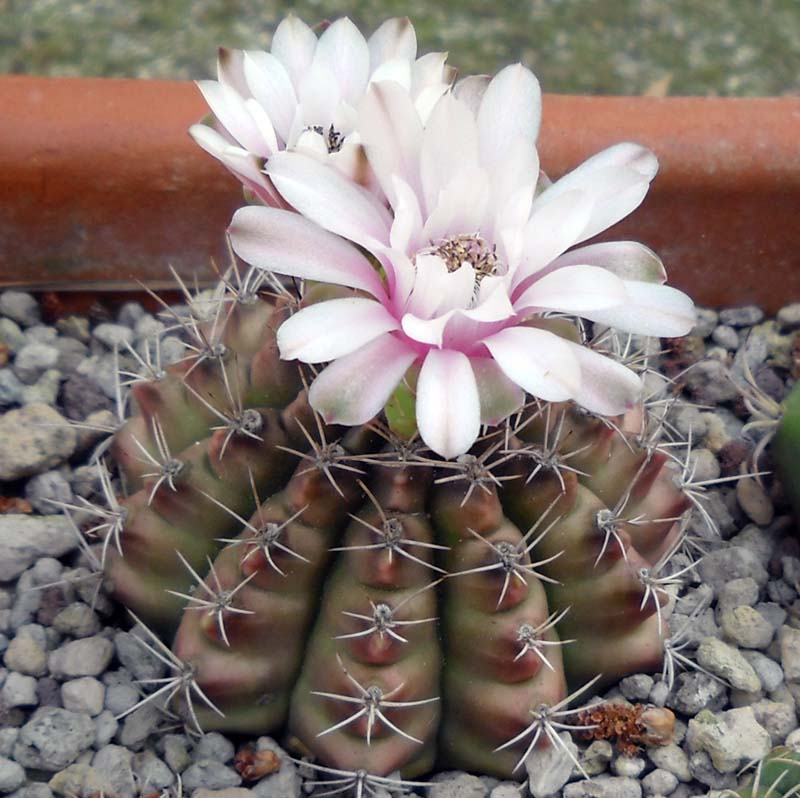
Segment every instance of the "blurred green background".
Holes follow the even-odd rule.
[[[409,15],[416,26],[421,50],[448,50],[451,63],[463,73],[496,71],[500,65],[521,59],[536,71],[546,91],[567,93],[620,94],[775,95],[800,92],[800,0],[526,0],[522,2],[459,0],[439,4],[420,0],[304,0],[295,4],[271,0],[0,0],[0,72],[48,75],[135,76],[153,78],[199,78],[213,75],[216,46],[266,47],[273,27],[291,9],[310,23],[347,14],[367,32],[388,15]]]

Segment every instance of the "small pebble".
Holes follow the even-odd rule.
[[[749,305],[742,307],[725,309],[720,311],[719,316],[720,323],[736,327],[743,327],[752,326],[762,321],[764,317],[764,312],[758,307],[754,305]]]

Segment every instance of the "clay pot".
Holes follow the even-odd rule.
[[[224,265],[228,260],[224,231],[242,196],[237,181],[190,140],[186,128],[206,113],[204,102],[192,83],[136,80],[0,77],[0,103],[13,114],[0,136],[0,284],[65,289],[100,287],[115,291],[138,287],[140,281],[156,287],[169,285],[168,264],[184,275],[213,278],[212,259]],[[771,312],[800,296],[800,98],[734,99],[546,96],[540,148],[543,165],[551,176],[558,176],[601,148],[622,140],[639,141],[656,151],[662,167],[643,206],[604,237],[640,239],[663,257],[673,284],[690,293],[700,305],[725,306],[754,303]]]

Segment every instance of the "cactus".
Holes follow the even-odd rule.
[[[663,667],[671,636],[662,611],[678,578],[664,567],[684,539],[683,519],[693,491],[671,454],[653,442],[665,423],[660,399],[610,420],[567,404],[533,399],[454,461],[441,458],[416,439],[401,439],[385,416],[353,428],[326,425],[307,404],[307,368],[278,359],[275,330],[291,313],[330,294],[310,285],[300,299],[280,288],[279,296],[222,285],[211,320],[180,319],[194,349],[186,360],[132,381],[132,413],[108,446],[127,495],[116,497],[106,465],[100,472],[109,507],[97,510],[92,533],[100,539],[107,584],[149,632],[144,644],[173,670],[150,695],[168,697],[193,727],[250,733],[286,732],[298,751],[312,753],[324,768],[385,778],[396,771],[412,779],[441,764],[506,777],[517,775],[525,756],[575,719],[567,700],[639,671]],[[568,334],[563,319],[551,325]]]
[[[785,746],[775,747],[763,760],[758,763],[755,773],[747,778],[744,785],[737,791],[725,791],[732,798],[789,798],[800,794],[800,753],[793,749]]]
[[[704,482],[694,480],[689,443],[683,462],[666,441],[669,399],[631,335],[673,336],[686,334],[695,320],[691,300],[671,287],[656,254],[636,242],[600,243],[572,249],[627,215],[640,203],[658,167],[654,154],[632,142],[611,146],[553,184],[540,171],[536,148],[541,93],[535,75],[519,64],[491,79],[467,78],[454,86],[442,53],[416,58],[416,40],[408,20],[389,20],[366,42],[347,19],[334,22],[320,37],[293,16],[274,33],[272,54],[221,52],[218,81],[200,84],[218,124],[192,128],[196,140],[234,173],[259,204],[237,211],[229,229],[232,251],[253,268],[240,279],[236,263],[201,311],[173,318],[190,347],[189,357],[167,368],[139,355],[143,374],[130,376],[131,413],[107,448],[125,490],[117,497],[109,467],[100,466],[107,508],[88,508],[107,582],[143,628],[143,644],[171,670],[142,701],[164,699],[193,727],[244,733],[285,733],[292,749],[312,757],[331,793],[402,789],[436,765],[513,778],[539,745],[565,746],[560,734],[580,722],[574,702],[631,673],[659,669],[670,684],[685,657],[685,627],[669,632],[666,608],[688,565],[675,567],[670,557],[687,543],[687,510],[703,511]],[[598,325],[591,340],[578,316]]]
[[[780,419],[776,427],[773,442],[772,450],[780,479],[787,496],[792,505],[796,519],[800,519],[800,464],[798,455],[800,454],[800,386],[796,385],[782,404]]]

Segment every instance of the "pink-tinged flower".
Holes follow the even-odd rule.
[[[431,53],[417,59],[416,31],[406,17],[386,20],[367,41],[347,17],[331,23],[319,38],[310,27],[294,16],[289,16],[275,29],[270,52],[220,49],[217,81],[207,80],[197,83],[217,121],[216,127],[196,124],[189,131],[198,144],[232,171],[262,202],[279,207],[286,206],[263,171],[264,162],[278,151],[294,150],[331,163],[350,178],[367,185],[371,180],[355,127],[358,107],[370,83],[389,79],[403,86],[413,97],[416,109],[424,119],[452,81],[452,71],[444,65],[446,54]]]
[[[591,411],[609,415],[621,413],[638,401],[641,379],[618,362],[549,332],[541,316],[554,312],[583,317],[628,332],[659,336],[682,336],[693,326],[694,307],[686,295],[665,285],[664,267],[651,250],[633,241],[576,246],[620,220],[640,204],[658,167],[654,154],[637,144],[623,143],[602,151],[550,186],[543,187],[535,144],[540,118],[540,91],[533,73],[519,65],[506,68],[490,82],[470,77],[442,98],[424,124],[407,91],[393,81],[372,85],[362,105],[359,126],[369,162],[389,202],[389,209],[376,196],[315,159],[294,152],[273,156],[267,170],[277,189],[300,214],[262,207],[241,208],[229,229],[234,249],[246,262],[284,275],[352,287],[358,295],[326,301],[300,310],[281,326],[278,336],[282,357],[310,363],[330,362],[309,390],[311,403],[329,422],[361,424],[380,412],[409,368],[417,363],[416,420],[422,438],[429,447],[447,459],[469,450],[483,424],[495,424],[521,406],[526,392],[548,401],[573,400]],[[370,252],[382,267],[378,272],[363,252]]]

